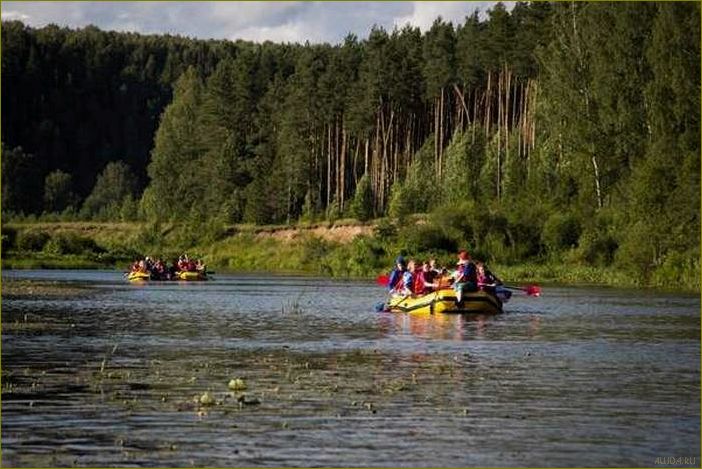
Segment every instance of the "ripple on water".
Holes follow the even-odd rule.
[[[2,450],[5,465],[168,466],[365,466],[652,466],[657,456],[699,456],[700,308],[698,297],[596,288],[545,288],[541,298],[514,296],[502,316],[411,316],[372,312],[385,293],[370,283],[308,278],[217,275],[215,282],[199,284],[161,283],[137,286],[124,283],[118,272],[3,272],[3,278],[24,278],[55,282],[66,278],[91,293],[60,297],[14,297],[2,300],[3,348]],[[233,376],[246,379],[246,391],[231,392],[226,385]],[[208,407],[195,402],[207,390],[216,403]]]

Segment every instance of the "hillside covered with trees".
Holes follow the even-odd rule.
[[[16,22],[2,22],[2,207],[4,218],[56,212],[64,219],[179,221],[192,225],[277,224],[348,217],[363,221],[386,216],[397,227],[416,213],[432,213],[431,223],[418,227],[426,250],[450,250],[465,244],[504,264],[553,257],[582,265],[620,268],[648,280],[652,275],[699,279],[700,213],[700,6],[698,2],[538,2],[516,3],[510,11],[499,3],[482,18],[476,12],[457,25],[437,19],[427,32],[408,26],[391,31],[375,27],[366,39],[349,36],[339,44],[260,44],[106,32],[93,27],[73,31],[52,26],[35,29]]]

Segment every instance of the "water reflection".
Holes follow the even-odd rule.
[[[71,281],[94,292],[89,295],[3,298],[2,309],[2,458],[5,466],[415,466],[651,466],[660,454],[699,454],[700,333],[699,298],[620,290],[548,288],[540,299],[514,297],[501,316],[374,313],[371,307],[384,292],[371,283],[293,277],[223,276],[206,284],[126,284],[116,272],[2,272],[6,275]],[[231,393],[226,384],[235,376],[247,380],[244,393]],[[216,404],[203,407],[193,398],[211,392]]]
[[[500,316],[480,314],[450,314],[384,313],[379,323],[379,330],[385,335],[415,336],[419,338],[446,341],[484,340],[489,337],[490,328],[496,325],[504,328],[505,316]],[[534,314],[529,314],[526,321],[514,318],[516,323],[523,325],[525,337],[537,337],[541,327],[541,316]],[[513,325],[512,332],[517,333]]]

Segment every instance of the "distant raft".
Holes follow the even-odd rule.
[[[179,271],[181,272],[176,272],[170,280],[181,281],[204,281],[209,280],[206,273],[198,271]],[[168,281],[168,278],[157,278],[147,272],[137,271],[132,271],[127,276],[127,280],[131,282],[143,282],[153,280],[160,281],[158,280]]]
[[[176,273],[176,280],[187,281],[202,281],[209,280],[204,272],[196,271],[181,271]]]
[[[394,296],[388,303],[388,311],[397,312],[423,314],[434,314],[438,313],[451,314],[478,313],[483,314],[499,314],[503,312],[501,300],[489,293],[482,291],[464,293],[461,304],[457,302],[456,293],[453,289],[443,289],[421,296],[414,297],[410,296]]]
[[[146,272],[137,271],[133,271],[128,273],[127,279],[131,282],[139,282],[146,281],[150,280],[150,274]]]

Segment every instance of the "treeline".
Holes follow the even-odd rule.
[[[3,212],[74,211],[88,217],[230,223],[277,223],[349,216],[363,220],[388,215],[399,222],[412,213],[444,210],[457,216],[440,228],[442,237],[477,246],[501,262],[567,254],[569,261],[590,265],[618,264],[642,276],[699,274],[700,128],[700,15],[698,2],[650,3],[536,3],[516,3],[509,12],[499,3],[482,19],[475,13],[456,26],[438,19],[425,34],[409,26],[389,32],[375,27],[366,40],[348,36],[340,45],[297,45],[237,43],[102,32],[94,28],[73,31],[52,27],[32,29],[15,22],[3,23],[2,71],[3,75]]]

